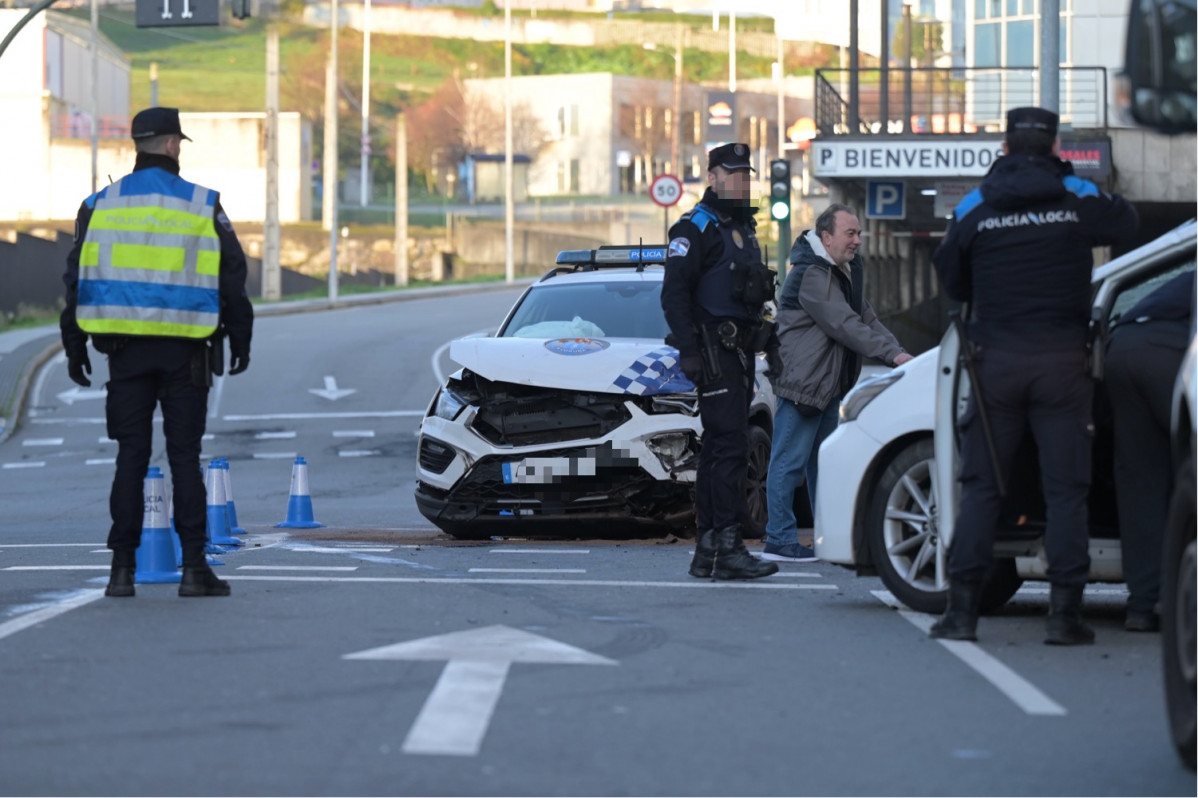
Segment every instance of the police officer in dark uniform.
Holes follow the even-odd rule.
[[[1068,645],[1094,642],[1093,632],[1081,619],[1082,594],[1089,575],[1087,503],[1091,469],[1093,383],[1087,369],[1086,345],[1091,290],[1092,248],[1127,241],[1139,225],[1134,209],[1119,196],[1102,193],[1093,183],[1074,176],[1071,165],[1059,158],[1058,115],[1046,109],[1030,107],[1009,110],[1003,150],[981,185],[958,205],[944,240],[932,256],[943,288],[951,298],[971,304],[967,336],[977,381],[961,423],[960,504],[949,555],[950,586],[946,613],[931,627],[931,637],[974,641],[983,577],[990,566],[1001,501],[992,455],[1003,480],[1009,479],[1013,457],[1027,426],[1038,447],[1047,517],[1045,542],[1051,588],[1046,643]],[[987,441],[983,411],[992,430],[993,454]]]
[[[672,334],[667,341],[678,348],[680,369],[697,385],[703,433],[695,486],[697,535],[695,554],[689,572],[697,578],[748,579],[775,574],[778,565],[753,558],[743,544],[741,523],[747,514],[745,485],[748,463],[748,414],[755,378],[755,351],[776,351],[776,335],[762,319],[764,303],[775,295],[773,273],[765,266],[755,232],[755,207],[750,204],[751,168],[748,145],[732,142],[709,151],[708,187],[699,203],[671,227],[661,301]]]
[[[109,374],[106,404],[107,433],[119,446],[110,498],[111,525],[107,545],[114,552],[106,596],[133,596],[136,558],[142,530],[144,482],[151,454],[153,414],[160,405],[172,480],[174,517],[184,557],[180,596],[227,596],[231,588],[212,573],[205,559],[207,498],[199,461],[212,373],[223,369],[223,337],[229,337],[231,375],[248,368],[254,311],[245,292],[246,258],[216,192],[180,179],[179,154],[183,135],[177,109],[156,107],[141,111],[131,120],[136,156],[133,172],[85,199],[77,215],[74,245],[66,260],[66,303],[59,322],[71,380],[90,387],[89,335],[96,350],[108,356]]]
[[[1114,432],[1114,472],[1124,577],[1129,588],[1124,627],[1130,631],[1158,632],[1160,623],[1156,607],[1161,587],[1162,548],[1171,491],[1175,481],[1172,465],[1171,413],[1174,384],[1192,334],[1196,273],[1190,271],[1171,278],[1124,312],[1112,328],[1106,357],[1104,379],[1112,411]]]

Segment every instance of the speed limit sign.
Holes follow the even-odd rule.
[[[678,203],[682,195],[682,182],[676,177],[669,174],[659,174],[652,182],[650,186],[650,196],[655,203],[663,207],[669,207]]]

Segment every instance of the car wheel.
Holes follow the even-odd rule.
[[[1179,473],[1169,510],[1164,537],[1161,602],[1162,654],[1166,701],[1172,739],[1181,758],[1191,770],[1195,769],[1196,743],[1196,690],[1195,685],[1196,657],[1196,557],[1195,464],[1192,455]]]
[[[746,483],[746,499],[748,514],[742,525],[742,537],[750,539],[762,539],[765,535],[768,516],[767,479],[772,443],[770,434],[760,426],[751,423],[749,430],[748,465]]]
[[[942,614],[947,604],[947,553],[940,544],[937,522],[938,497],[932,477],[934,469],[933,441],[929,438],[920,438],[899,451],[878,479],[867,523],[872,558],[883,584],[902,603],[917,611],[933,614]],[[987,613],[1000,608],[1014,595],[1022,583],[1012,558],[997,559],[984,581],[980,612]]]

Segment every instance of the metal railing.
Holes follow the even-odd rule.
[[[820,69],[815,72],[815,121],[820,136],[900,134],[955,134],[1003,131],[1006,109],[1039,104],[1039,69],[1033,68],[952,67],[945,68],[888,69],[888,92],[881,91],[881,69],[857,69],[858,93],[856,119],[852,119],[849,97],[850,70]],[[1062,125],[1089,129],[1108,127],[1107,74],[1105,67],[1061,67],[1060,72],[1059,109]]]

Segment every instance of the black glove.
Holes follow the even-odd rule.
[[[77,384],[84,387],[90,387],[92,383],[86,375],[90,375],[92,369],[86,347],[68,354],[68,373],[71,380]]]
[[[701,383],[703,378],[703,361],[701,356],[695,355],[681,355],[678,362],[680,368],[687,378],[697,385]]]
[[[237,351],[233,351],[231,355],[230,363],[228,373],[230,375],[235,375],[244,372],[248,367],[250,361],[250,357],[248,351],[243,352]]]
[[[765,351],[767,366],[767,370],[764,375],[772,382],[780,378],[783,372],[783,362],[778,348],[770,348]]]

